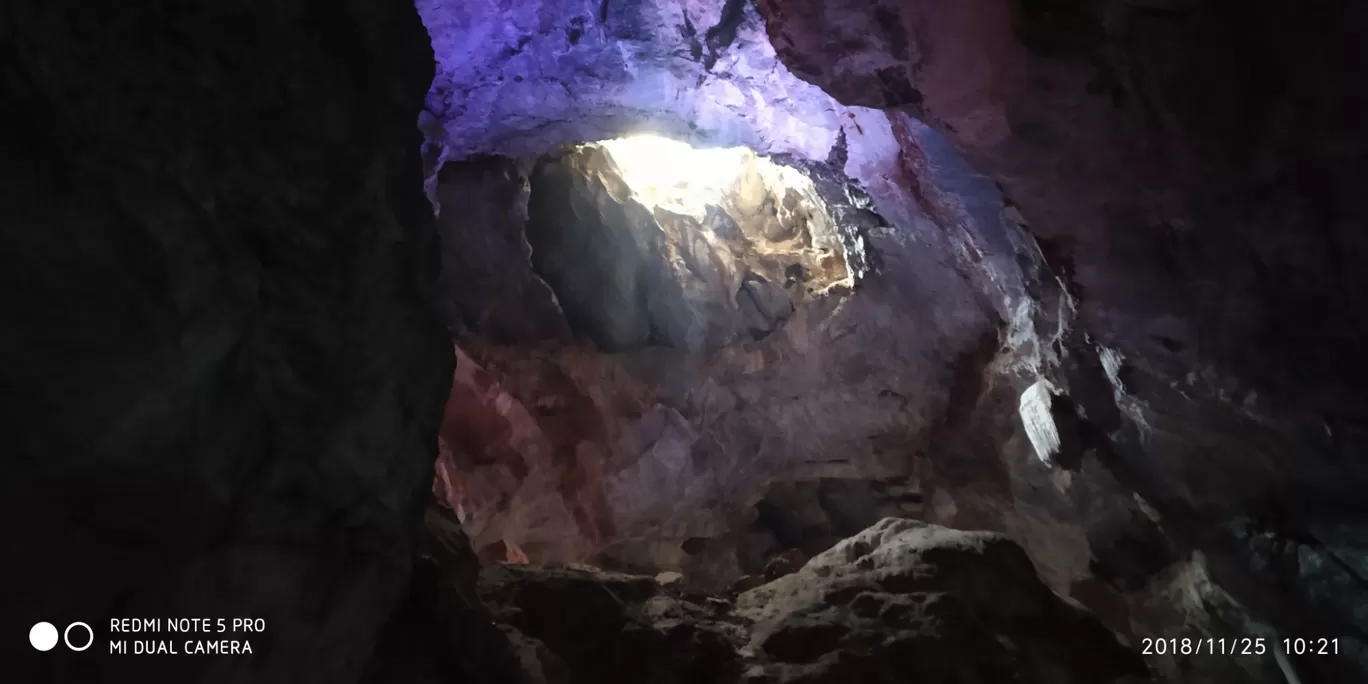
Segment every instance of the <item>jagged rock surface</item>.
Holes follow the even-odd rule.
[[[944,403],[943,389],[957,357],[997,339],[987,305],[977,300],[932,231],[911,238],[893,231],[870,207],[870,199],[829,166],[782,159],[783,169],[744,153],[737,179],[707,206],[644,205],[614,166],[605,146],[582,145],[545,157],[532,172],[528,234],[532,266],[521,278],[544,277],[582,339],[578,344],[492,344],[477,323],[457,341],[473,362],[459,364],[444,434],[444,495],[461,513],[478,548],[503,540],[542,560],[589,560],[645,572],[685,569],[725,586],[741,574],[760,574],[769,556],[796,545],[811,554],[889,513],[898,513],[899,494],[863,507],[858,492],[889,487],[919,490],[906,441],[927,428]],[[793,532],[779,519],[762,520],[756,508],[770,480],[815,482],[829,480],[821,495],[849,499],[829,505],[836,519],[805,520]],[[853,283],[853,275],[871,271],[864,248],[878,255],[881,272]],[[532,315],[509,301],[501,310],[516,319]],[[793,221],[772,240],[766,226]],[[485,259],[480,249],[463,258]]]
[[[430,191],[440,196],[439,163],[483,151],[536,157],[554,146],[653,128],[695,141],[749,145],[860,182],[882,220],[868,228],[878,272],[855,293],[777,317],[783,300],[747,284],[761,338],[705,356],[670,347],[603,355],[569,344],[518,235],[520,185],[509,168],[445,182],[498,190],[480,221],[502,225],[474,279],[448,268],[446,285],[513,302],[534,314],[455,306],[447,318],[547,346],[514,349],[463,336],[472,356],[445,415],[442,491],[480,490],[492,504],[454,513],[475,528],[514,508],[530,514],[488,525],[489,549],[575,556],[620,540],[619,560],[678,565],[687,575],[786,570],[776,558],[743,559],[730,535],[755,522],[757,496],[776,479],[915,483],[929,520],[1002,530],[1022,543],[1050,587],[1088,601],[1117,631],[1149,635],[1342,634],[1351,671],[1334,658],[1293,659],[1305,680],[1350,681],[1363,672],[1365,364],[1363,166],[1362,3],[1198,2],[922,2],[654,0],[643,2],[422,0],[439,64],[424,114]],[[270,655],[248,661],[178,661],[179,677],[346,680],[369,661],[386,682],[385,655],[415,656],[437,681],[452,664],[426,660],[438,647],[404,650],[432,624],[477,624],[483,615],[421,577],[404,587],[450,354],[425,306],[437,252],[414,190],[411,102],[429,71],[424,41],[408,12],[355,0],[330,7],[290,2],[237,8],[9,3],[3,16],[3,109],[23,117],[3,132],[3,356],[6,428],[18,458],[2,480],[7,558],[17,558],[20,623],[126,613],[260,613],[270,621]],[[840,516],[870,513],[795,496],[798,544],[829,545]],[[1241,661],[1226,678],[1194,658],[1153,659],[1168,677],[1279,679],[1270,659]],[[1059,392],[1027,411],[1050,455],[1045,464],[1021,425],[1021,392],[1044,379]],[[451,200],[443,221],[456,242],[476,236]],[[62,680],[87,679],[101,658],[60,661]],[[451,599],[456,617],[423,610]]]
[[[747,145],[763,152],[790,152],[822,157],[835,141],[841,124],[831,98],[818,88],[790,75],[775,59],[758,14],[748,3],[719,0],[620,2],[592,0],[535,0],[530,2],[422,0],[416,4],[432,36],[439,71],[427,103],[429,137],[447,146],[446,155],[458,159],[483,151],[532,158],[561,143],[603,140],[631,132],[653,131],[729,145]]]
[[[571,332],[555,296],[546,283],[531,269],[531,248],[526,237],[529,185],[525,170],[511,158],[486,157],[443,165],[432,197],[442,244],[441,296],[438,301],[450,331],[474,330],[492,342],[533,344],[570,338]]]
[[[481,576],[481,594],[496,615],[542,643],[567,669],[565,682],[837,683],[854,681],[903,682],[914,672],[918,681],[947,682],[1002,680],[1056,684],[1140,681],[1147,675],[1144,662],[1082,608],[1055,595],[1038,578],[1023,550],[1000,534],[958,531],[904,520],[886,519],[809,561],[801,570],[727,600],[664,587],[650,577],[609,573],[587,567],[493,566]]]
[[[888,225],[870,258],[890,257],[841,312],[881,298],[905,272],[906,254],[935,249],[946,263],[921,277],[921,291],[939,296],[969,282],[975,322],[963,327],[925,318],[897,333],[910,338],[955,331],[931,363],[952,385],[929,403],[916,383],[890,383],[877,397],[837,390],[855,412],[879,415],[883,400],[911,399],[900,431],[848,420],[841,436],[898,437],[902,463],[873,479],[900,475],[921,480],[928,520],[1004,531],[1023,543],[1052,587],[1086,596],[1116,628],[1146,634],[1239,632],[1212,605],[1189,606],[1164,617],[1149,609],[1194,567],[1263,630],[1346,633],[1357,644],[1368,635],[1355,611],[1321,603],[1325,595],[1363,586],[1363,576],[1322,529],[1343,523],[1361,531],[1368,474],[1362,459],[1368,308],[1361,297],[1365,216],[1353,190],[1366,184],[1361,56],[1363,8],[1336,1],[1305,11],[1276,2],[922,2],[775,0],[752,3],[661,0],[595,9],[574,2],[529,4],[517,12],[505,40],[469,41],[471,35],[502,35],[466,10],[435,0],[423,9],[445,61],[430,104],[432,138],[456,159],[472,151],[538,155],[550,145],[616,135],[630,119],[689,140],[744,144],[822,164],[863,185]],[[672,408],[668,443],[706,443],[702,417],[716,414],[668,398],[681,383],[674,374],[604,373],[623,362],[579,359],[579,394],[635,376],[632,395]],[[782,448],[795,457],[870,459],[848,439],[822,440],[830,413],[807,415]],[[834,364],[829,354],[762,356],[777,377],[762,392],[805,397],[804,364]],[[503,117],[497,99],[540,84],[567,89],[521,117]],[[672,540],[713,535],[643,515],[630,536]],[[591,60],[558,32],[566,26],[606,57]],[[1299,663],[1306,676],[1343,677],[1324,659]],[[753,398],[722,370],[708,372],[754,410]],[[1023,390],[1051,386],[1049,405],[1022,401]],[[793,420],[751,420],[767,435]],[[452,108],[452,93],[472,94],[477,106]],[[508,136],[473,136],[488,121]],[[692,481],[718,482],[717,471],[703,467]],[[874,373],[886,375],[877,354],[864,358]],[[472,81],[463,63],[490,69]],[[820,87],[835,98],[793,84],[800,79]],[[610,447],[601,463],[625,464]]]
[[[845,241],[811,182],[799,172],[788,174],[805,187],[785,186],[783,177],[760,173],[782,168],[745,150],[736,155],[736,168],[713,168],[722,185],[712,199],[655,197],[665,191],[634,187],[608,147],[588,144],[541,157],[532,173],[526,232],[534,269],[551,287],[576,332],[608,352],[656,344],[695,352],[718,349],[745,338],[760,339],[778,329],[804,301],[853,283],[841,242],[857,242],[858,236]]]

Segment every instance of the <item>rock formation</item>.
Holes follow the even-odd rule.
[[[359,1],[332,5],[24,2],[6,4],[0,24],[0,108],[17,117],[0,132],[0,224],[0,319],[0,398],[7,441],[0,497],[5,564],[3,649],[10,679],[29,681],[357,681],[408,591],[453,357],[431,306],[438,270],[436,234],[422,189],[421,137],[412,124],[434,69],[420,17],[402,4]],[[110,656],[110,618],[143,618],[262,618],[266,625],[251,656]],[[25,644],[25,631],[41,620],[63,627],[82,620],[96,632],[91,650],[38,653]]]
[[[0,10],[0,108],[18,115],[0,134],[1,395],[10,450],[0,481],[8,580],[0,603],[17,624],[89,622],[105,647],[110,617],[249,616],[267,620],[250,658],[172,659],[29,650],[13,660],[26,681],[777,682],[1021,677],[1022,681],[1345,682],[1368,678],[1368,492],[1364,276],[1368,221],[1356,192],[1367,185],[1365,11],[1354,3],[1209,0],[452,0],[180,4],[17,1]],[[1265,638],[1260,655],[1134,654],[1147,638]],[[1331,657],[1280,652],[1280,637],[1338,638]]]
[[[832,482],[822,493],[873,482],[916,490],[914,455],[900,443],[928,426],[945,401],[944,390],[955,356],[995,335],[988,313],[943,253],[899,243],[859,188],[816,167],[778,164],[740,151],[734,177],[710,200],[690,197],[691,205],[664,202],[616,167],[610,143],[558,151],[537,162],[529,177],[527,239],[532,255],[516,265],[525,289],[545,287],[577,342],[534,337],[499,344],[480,319],[451,320],[462,355],[449,404],[444,469],[463,484],[449,504],[462,512],[477,547],[503,540],[526,550],[534,560],[583,561],[602,553],[641,572],[674,569],[681,563],[730,566],[711,581],[726,587],[741,572],[759,573],[768,558],[744,537],[749,526],[762,537],[786,536],[787,544],[815,531],[788,532],[778,520],[762,521],[759,506],[771,481]],[[871,500],[868,511],[823,533],[829,544],[879,519]],[[481,198],[439,181],[438,192],[463,206],[480,206]],[[449,269],[489,261],[496,254],[475,249],[446,263]],[[866,278],[866,246],[882,255],[883,272]],[[532,321],[542,310],[503,306],[500,316]],[[451,310],[474,310],[477,299],[457,290]],[[458,219],[438,217],[446,232]]]
[[[703,146],[743,145],[867,198],[871,220],[854,229],[865,241],[871,272],[853,290],[802,307],[766,337],[701,355],[683,343],[648,344],[649,317],[637,314],[631,346],[560,341],[537,349],[497,342],[476,328],[460,342],[527,406],[566,404],[528,374],[566,376],[590,419],[578,460],[602,471],[605,525],[598,528],[595,561],[638,571],[682,570],[686,578],[760,576],[769,558],[788,549],[813,554],[851,531],[840,517],[868,522],[884,488],[917,493],[903,513],[951,526],[1000,530],[1022,543],[1050,585],[1085,602],[1126,635],[1334,632],[1365,638],[1362,619],[1317,597],[1362,584],[1362,544],[1344,546],[1346,520],[1361,520],[1368,475],[1352,453],[1361,439],[1364,311],[1343,259],[1362,253],[1363,212],[1348,199],[1363,176],[1361,65],[1352,37],[1362,19],[1347,8],[1294,13],[1273,3],[966,3],[762,2],[528,3],[498,26],[476,5],[420,2],[440,63],[425,115],[433,168],[460,168],[474,152],[531,160],[558,146],[651,131]],[[1155,658],[1164,676],[1282,678],[1271,656],[1241,664],[1196,658]],[[1328,661],[1306,662],[1302,677],[1341,677]],[[860,491],[854,507],[832,501],[831,491]],[[776,504],[766,491],[807,491]],[[1174,605],[1181,592],[1204,596],[1197,604]],[[530,91],[557,93],[524,107]],[[1336,321],[1309,313],[1339,310]]]
[[[772,683],[903,682],[910,676],[929,682],[1006,680],[1029,682],[1115,682],[1145,675],[1145,663],[1079,606],[1057,597],[1040,581],[1022,549],[999,534],[956,531],[906,520],[886,519],[809,561],[800,571],[728,599],[690,595],[646,577],[608,573],[587,567],[529,569],[518,566],[487,567],[480,581],[480,593],[500,617],[545,648],[530,659],[545,682],[721,682]]]

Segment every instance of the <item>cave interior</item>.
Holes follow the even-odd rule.
[[[754,684],[927,682],[1344,684],[1368,680],[1368,277],[1368,214],[1358,196],[1368,185],[1368,9],[1347,0],[1297,7],[1275,0],[388,0],[78,4],[70,0],[13,0],[0,13],[0,109],[18,114],[0,133],[0,346],[5,450],[3,489],[5,654],[22,681]],[[250,618],[257,627],[129,633],[127,619]],[[91,632],[88,650],[69,645],[74,622]]]

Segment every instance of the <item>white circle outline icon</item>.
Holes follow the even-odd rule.
[[[29,636],[32,647],[37,650],[45,652],[51,650],[56,646],[58,639],[58,635],[56,627],[48,622],[37,622],[30,630]]]
[[[78,652],[86,650],[93,644],[94,637],[92,629],[86,623],[80,622],[72,622],[64,631],[62,637],[65,644],[70,650]],[[88,640],[86,644],[79,648],[75,647],[70,643],[69,636],[70,630],[77,625],[87,630],[88,636]]]

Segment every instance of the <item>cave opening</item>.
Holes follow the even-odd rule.
[[[637,532],[623,535],[619,488],[603,480],[606,470],[673,469],[680,478],[707,477],[736,468],[739,454],[769,439],[738,416],[725,422],[726,437],[698,433],[715,428],[717,398],[704,397],[712,363],[735,367],[748,356],[774,354],[834,323],[869,273],[869,233],[888,226],[862,188],[832,164],[761,155],[746,147],[699,146],[660,135],[639,134],[588,142],[566,142],[531,158],[489,156],[444,162],[431,193],[444,246],[442,303],[459,357],[442,433],[434,493],[462,524],[482,557],[547,562],[593,559],[605,566],[657,572],[696,567],[690,579],[721,589],[792,545],[744,545],[745,511],[676,531],[655,512],[629,512]],[[751,475],[729,483],[730,473],[717,484],[733,493],[693,492],[706,506],[747,509],[763,487]],[[659,396],[661,373],[680,375],[679,402]],[[808,534],[807,552],[838,540],[828,532]],[[602,383],[585,372],[617,375]],[[752,534],[774,535],[762,521]],[[604,389],[635,396],[603,397]],[[623,445],[622,432],[641,434]],[[774,469],[761,452],[760,469]]]
[[[635,136],[568,146],[538,158],[530,172],[526,232],[534,272],[550,287],[575,332],[607,351],[649,344],[692,350],[718,349],[746,336],[756,341],[775,331],[803,301],[851,288],[857,275],[846,256],[846,244],[860,245],[859,227],[838,223],[811,180],[797,168],[780,165],[745,148],[694,148],[687,143],[656,136]]]

